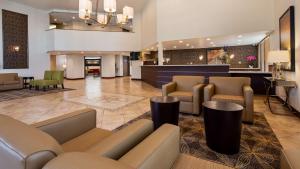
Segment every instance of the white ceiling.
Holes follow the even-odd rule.
[[[44,10],[52,10],[56,9],[61,10],[78,10],[78,8],[79,0],[10,0],[12,1],[34,7],[35,8],[41,9]],[[144,3],[148,0],[117,0],[117,7],[119,12],[122,11],[123,7],[127,5],[133,7],[137,13],[138,12],[141,11],[144,5]],[[99,9],[103,9],[103,0],[99,0]],[[96,0],[92,0],[93,4],[93,9],[95,9],[96,4]]]
[[[236,46],[249,45],[256,44],[263,40],[270,32],[266,31],[261,31],[263,32],[258,32],[241,34],[237,34],[225,36],[213,37],[200,38],[176,40],[170,41],[164,41],[163,44],[164,50],[174,50],[187,49],[208,48],[220,47],[231,46]],[[152,45],[147,48],[143,50],[145,51],[156,51],[157,49],[157,44]]]

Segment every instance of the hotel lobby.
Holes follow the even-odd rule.
[[[300,2],[289,0],[213,0],[209,1],[197,0],[184,1],[180,0],[53,0],[36,1],[30,0],[0,0],[0,169],[177,169],[300,169],[300,91],[298,87],[300,67],[299,54],[299,35]]]

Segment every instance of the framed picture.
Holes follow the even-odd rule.
[[[295,15],[294,6],[290,6],[288,10],[280,17],[279,21],[279,25],[280,43],[280,50],[289,50],[290,52],[290,62],[283,65],[283,69],[287,71],[295,71]]]
[[[224,52],[224,49],[223,48],[219,49],[221,48],[217,49],[211,49],[207,50],[207,63],[210,64],[221,64],[221,62],[219,58],[221,57]]]

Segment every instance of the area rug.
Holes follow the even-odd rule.
[[[101,95],[100,97],[97,93],[96,95],[80,96],[75,98],[67,98],[66,101],[88,105],[94,107],[100,108],[113,111],[121,108],[130,104],[132,104],[142,100],[145,99],[144,97],[127,95],[118,94],[108,93],[101,93]]]
[[[5,91],[0,92],[0,102],[12,100],[25,98],[30,97],[44,95],[49,94],[62,92],[74,90],[75,89],[69,89],[67,88],[63,89],[57,88],[59,89],[49,89],[45,91],[41,90],[37,90],[33,89],[32,90],[26,89],[17,90]]]
[[[220,163],[227,166],[240,169],[278,169],[280,165],[280,151],[282,147],[279,142],[262,113],[254,113],[254,125],[249,125],[243,124],[243,129],[242,131],[240,153],[233,155],[226,155],[218,153],[213,151],[207,147],[205,138],[204,121],[202,117],[198,117],[190,115],[181,114],[180,117],[179,125],[181,129],[181,152],[199,158],[215,162]],[[151,119],[151,113],[148,112],[141,116],[131,121],[115,130],[118,130],[139,119]]]

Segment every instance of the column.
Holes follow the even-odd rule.
[[[164,49],[163,51],[163,45],[161,41],[158,43],[158,65],[163,65],[164,60],[163,53]]]

